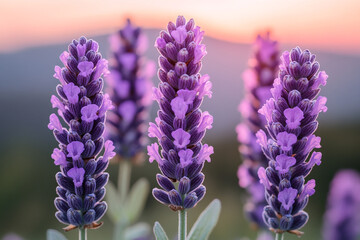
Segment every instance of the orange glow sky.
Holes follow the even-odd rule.
[[[120,27],[126,17],[131,17],[136,24],[150,28],[165,28],[169,20],[174,21],[179,14],[184,15],[187,19],[191,17],[205,30],[206,35],[229,41],[248,43],[252,41],[256,32],[271,29],[277,39],[283,43],[324,50],[354,54],[360,54],[360,1],[356,0],[227,0],[176,0],[85,0],[0,0],[0,52],[7,52],[32,46],[47,45],[53,43],[66,42],[81,35],[93,35],[111,32]]]

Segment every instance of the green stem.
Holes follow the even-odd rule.
[[[276,235],[275,240],[284,240],[284,235],[286,234],[282,233],[276,233]]]
[[[121,201],[124,202],[125,200],[129,189],[131,176],[131,163],[129,159],[122,159],[120,162],[119,166],[118,187],[120,194]]]
[[[187,230],[187,213],[185,209],[181,210],[180,209],[178,216],[179,214],[179,218],[178,235],[178,240],[186,240]]]
[[[123,206],[125,204],[126,198],[129,190],[131,177],[131,163],[129,159],[122,159],[119,164],[118,181],[118,191],[120,195],[120,200]],[[113,237],[114,240],[123,240],[125,236],[124,235],[124,230],[126,227],[123,222],[121,218],[118,223],[115,223],[115,227]]]
[[[115,224],[114,235],[114,240],[123,240],[125,236],[124,235],[124,227],[122,222],[119,222]]]
[[[79,240],[87,240],[87,229],[83,227],[79,228]]]

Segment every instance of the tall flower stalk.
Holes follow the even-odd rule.
[[[155,46],[160,53],[159,62],[160,67],[158,74],[160,81],[158,88],[154,88],[154,96],[160,107],[155,123],[150,123],[149,136],[157,138],[159,144],[155,143],[148,146],[148,152],[150,162],[156,161],[161,171],[156,177],[158,183],[162,189],[154,188],[153,193],[154,198],[163,204],[178,212],[179,217],[178,240],[186,240],[187,232],[187,210],[192,208],[204,197],[206,189],[203,183],[205,177],[202,171],[205,161],[210,162],[210,156],[213,152],[213,147],[202,143],[206,130],[212,128],[213,117],[206,111],[202,112],[199,108],[205,96],[212,97],[211,84],[208,75],[199,74],[202,64],[201,60],[206,54],[205,45],[201,43],[204,34],[191,18],[187,23],[184,17],[178,16],[176,23],[168,22],[167,31],[162,31],[156,41]],[[159,154],[159,145],[161,149]]]
[[[244,207],[245,214],[253,224],[262,228],[266,227],[262,217],[262,211],[266,204],[264,190],[264,186],[260,183],[257,174],[258,168],[267,166],[268,160],[257,143],[255,133],[261,129],[265,130],[266,121],[264,117],[258,114],[258,111],[268,98],[272,97],[270,90],[277,75],[279,62],[278,57],[279,54],[277,42],[270,39],[270,35],[269,33],[264,37],[258,36],[254,44],[254,56],[249,61],[249,68],[243,73],[243,77],[245,90],[245,96],[239,106],[239,110],[242,114],[243,120],[236,128],[240,145],[239,150],[243,159],[242,163],[238,169],[239,186],[245,188],[250,195]]]
[[[107,137],[114,142],[117,159],[119,163],[118,190],[115,194],[120,198],[113,201],[109,201],[109,214],[115,225],[114,239],[123,239],[126,229],[135,219],[131,219],[123,214],[127,208],[126,201],[128,196],[131,174],[131,164],[139,164],[143,162],[144,156],[144,146],[146,142],[145,133],[145,121],[148,116],[148,108],[152,102],[151,95],[152,84],[151,79],[154,74],[154,62],[146,60],[143,56],[147,48],[147,40],[145,35],[139,27],[134,27],[128,19],[126,26],[110,37],[111,56],[109,65],[110,71],[110,75],[105,79],[108,86],[107,90],[115,107],[113,111],[110,111],[107,121]],[[148,193],[148,184],[146,180],[142,179],[143,184],[145,189],[142,189],[142,195],[138,197],[144,201],[138,207],[143,207],[145,201]],[[118,206],[111,206],[112,203]],[[131,211],[138,211],[136,208]],[[109,187],[108,191],[112,191]]]
[[[126,26],[110,37],[111,54],[112,54],[109,65],[110,73],[106,80],[108,86],[107,90],[115,107],[109,114],[107,121],[108,127],[107,132],[108,138],[114,142],[115,150],[118,157],[125,161],[131,160],[135,163],[143,159],[142,155],[146,141],[144,134],[145,125],[145,121],[148,115],[148,108],[152,102],[151,95],[152,84],[151,79],[154,74],[154,63],[144,58],[143,56],[147,48],[147,38],[140,28],[134,26],[128,19]]]
[[[259,111],[266,119],[268,136],[262,129],[256,134],[263,151],[270,163],[266,169],[262,167],[258,169],[258,175],[265,188],[265,196],[268,204],[264,209],[263,214],[264,220],[268,227],[277,234],[277,238],[284,238],[283,233],[288,232],[301,235],[300,229],[305,225],[309,218],[307,213],[303,211],[308,202],[310,196],[315,193],[315,179],[305,182],[305,178],[310,172],[314,166],[321,163],[321,153],[313,151],[309,160],[306,160],[314,148],[320,148],[320,137],[313,135],[318,125],[317,118],[320,112],[327,112],[326,98],[318,95],[320,91],[320,85],[325,85],[328,77],[324,71],[318,72],[320,65],[315,59],[315,55],[311,54],[308,50],[303,51],[298,47],[288,52],[284,52],[281,58],[282,62],[279,67],[279,77],[275,80],[272,90],[272,96]]]
[[[357,171],[348,169],[349,170],[342,170],[337,173],[331,183],[330,190],[328,195],[327,208],[324,218],[323,237],[324,240],[356,240],[360,235],[360,194],[360,175]]]
[[[99,227],[102,223],[97,223],[105,213],[107,205],[103,200],[105,193],[104,187],[108,180],[109,174],[104,172],[108,165],[109,161],[114,155],[114,147],[111,141],[104,142],[103,133],[106,113],[112,106],[109,96],[102,93],[103,81],[101,77],[107,70],[107,62],[98,51],[98,43],[81,36],[80,40],[75,40],[69,45],[68,50],[63,52],[59,57],[65,67],[56,66],[54,77],[60,81],[56,88],[58,96],[52,95],[51,102],[53,107],[58,109],[57,113],[63,121],[54,113],[50,115],[50,121],[48,128],[53,131],[55,137],[59,144],[58,148],[55,148],[51,156],[55,164],[60,167],[60,171],[56,175],[56,180],[59,185],[56,190],[58,196],[55,200],[55,205],[58,210],[55,215],[60,222],[68,225],[65,230],[79,228],[79,239],[86,239],[86,229]],[[100,155],[104,146],[105,150],[101,157]]]

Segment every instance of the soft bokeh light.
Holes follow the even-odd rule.
[[[250,43],[258,30],[273,29],[276,37],[284,43],[294,44],[326,50],[356,54],[360,54],[360,14],[360,2],[355,0],[316,0],[293,1],[285,0],[229,0],[215,1],[199,0],[195,1],[185,0],[179,2],[160,0],[155,1],[141,0],[125,1],[113,0],[95,1],[97,0],[79,1],[64,0],[60,1],[36,0],[32,1],[24,0],[0,0],[0,36],[0,51],[9,51],[35,45],[40,45],[59,42],[77,37],[81,35],[90,35],[106,33],[110,32],[122,24],[124,18],[131,17],[135,23],[150,28],[163,28],[169,20],[174,20],[178,14],[183,15],[188,18],[193,17],[209,36],[229,41]]]

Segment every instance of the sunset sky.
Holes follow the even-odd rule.
[[[81,35],[93,35],[109,33],[121,27],[125,18],[129,17],[137,24],[147,28],[164,28],[169,20],[175,20],[178,15],[184,15],[187,19],[193,17],[197,24],[203,28],[208,36],[233,42],[250,43],[257,32],[271,29],[277,39],[283,43],[300,45],[335,52],[360,55],[360,1],[356,0],[259,0],[180,0],[176,1],[168,0],[76,0],[0,0],[0,52],[7,52],[22,49],[28,47],[46,45],[68,41]]]

